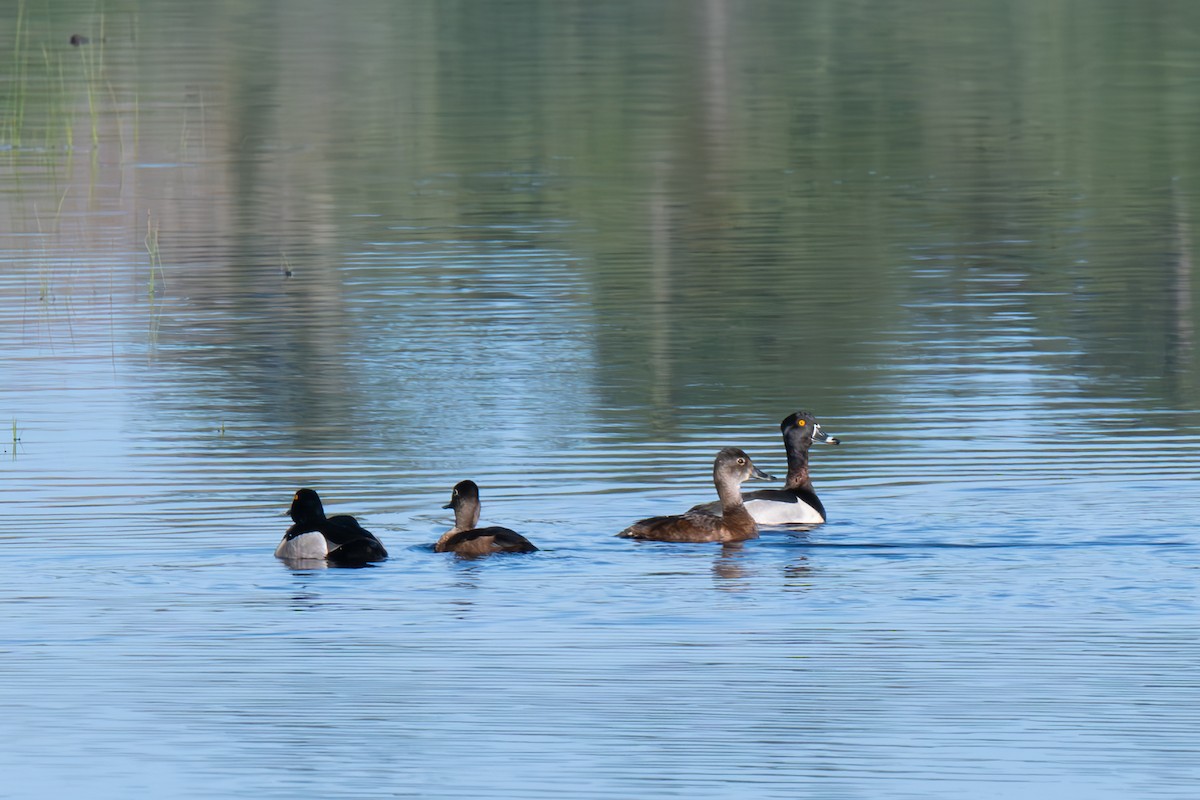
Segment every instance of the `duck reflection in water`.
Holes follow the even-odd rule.
[[[716,582],[716,588],[728,592],[738,592],[749,591],[755,587],[749,580],[755,576],[756,572],[748,568],[749,564],[743,542],[731,542],[723,545],[712,564],[712,572]]]
[[[808,591],[813,588],[812,583],[815,574],[815,570],[808,557],[802,555],[784,569],[783,573],[785,581],[785,591]]]

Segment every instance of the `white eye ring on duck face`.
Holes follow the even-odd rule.
[[[744,465],[747,461],[743,458],[738,457],[737,462],[740,465]]]

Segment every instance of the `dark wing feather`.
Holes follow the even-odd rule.
[[[383,560],[387,558],[387,553],[380,542],[375,539],[360,539],[340,546],[330,551],[327,555],[327,560],[342,566],[360,566],[372,562]]]
[[[476,554],[485,554],[489,552],[534,552],[539,549],[523,536],[513,530],[497,526],[480,528],[457,533],[450,537],[442,547],[442,551]]]
[[[329,560],[341,563],[361,563],[382,560],[388,556],[386,550],[374,534],[362,527],[353,516],[346,515],[338,515],[326,519],[315,528],[325,536],[330,545]]]
[[[374,534],[362,527],[353,516],[346,515],[339,515],[327,518],[315,528],[321,531],[329,541],[331,545],[344,545],[362,539],[378,541]]]

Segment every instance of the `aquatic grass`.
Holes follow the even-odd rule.
[[[64,112],[63,127],[65,135],[65,147],[68,152],[72,151],[74,147],[75,112],[72,104],[67,103],[65,99],[68,95],[68,89],[64,61],[60,56],[59,63],[60,93],[64,99],[63,104]]]
[[[16,3],[17,18],[12,34],[11,50],[13,59],[10,70],[6,70],[5,117],[0,126],[0,135],[7,139],[10,158],[36,161],[54,172],[60,167],[53,154],[71,149],[73,142],[73,110],[68,100],[74,88],[64,64],[65,56],[43,40],[36,15],[25,0]]]
[[[132,100],[133,129],[131,147],[127,148],[126,133],[124,128],[126,116],[122,114],[120,101],[116,87],[111,80],[106,65],[107,47],[106,17],[102,12],[99,23],[99,34],[91,51],[94,75],[100,80],[107,91],[116,126],[118,141],[120,163],[126,163],[130,158],[136,159],[140,113],[139,97],[135,81]],[[92,120],[93,145],[97,145],[98,114]],[[91,80],[89,82],[89,96],[92,90]]]
[[[115,89],[110,81],[106,79],[105,84],[108,90],[115,118],[118,138],[119,154],[119,159],[121,163],[125,163],[125,139],[122,116],[121,117],[120,108]]]
[[[33,202],[33,210],[35,225],[39,235],[38,239],[40,246],[40,257],[38,261],[39,297],[43,312],[48,314],[48,310],[52,293],[51,276],[46,251],[45,238],[37,203]]]
[[[128,88],[120,78],[111,78],[107,66],[107,16],[101,11],[97,30],[71,49],[79,50],[77,58],[65,53],[65,40],[49,40],[43,35],[40,5],[19,0],[15,5],[16,21],[11,34],[12,62],[6,72],[5,87],[0,89],[0,106],[5,110],[0,125],[0,140],[13,160],[33,160],[56,172],[62,169],[62,163],[56,154],[73,151],[78,143],[75,135],[82,103],[86,99],[88,120],[87,127],[93,153],[101,147],[106,115],[112,115],[115,121],[121,162],[125,164],[136,150],[140,119],[140,101],[135,81]],[[123,127],[130,122],[132,116],[132,134]],[[123,107],[124,101],[130,101],[132,109]]]
[[[188,117],[188,106],[185,104],[182,110],[182,121],[180,130],[179,155],[179,161],[183,162],[188,159],[188,145],[187,143],[189,130]]]
[[[20,147],[27,88],[22,45],[23,41],[28,38],[28,25],[25,0],[19,0],[17,6],[17,20],[14,28],[12,93],[11,97],[12,115],[10,122],[10,137],[11,152],[15,153]]]
[[[139,151],[140,119],[140,82],[136,80],[131,82],[134,88],[132,101],[133,105],[133,130],[132,134],[133,144],[133,158],[136,158]],[[140,19],[138,13],[134,10],[131,22],[133,35],[132,40],[136,43],[141,42]]]
[[[56,235],[60,232],[62,210],[69,191],[69,187],[62,190],[56,203],[53,223],[48,234],[38,205],[35,201],[32,208],[40,249],[40,254],[37,260],[38,268],[38,297],[43,321],[46,327],[47,333],[51,332],[55,307],[62,309],[61,317],[65,321],[68,341],[74,342],[74,332],[72,316],[73,306],[69,283],[64,291],[58,291],[55,271],[51,266],[51,260],[47,252],[46,244],[48,235]],[[53,338],[48,336],[48,341],[52,351],[54,347]]]
[[[166,288],[165,273],[163,269],[159,244],[159,227],[152,217],[152,212],[147,209],[147,231],[144,241],[145,246],[150,258],[150,267],[147,285],[148,298],[153,302],[156,295],[157,285],[160,280],[164,288]]]
[[[88,43],[78,47],[83,76],[86,87],[92,146],[93,150],[99,149],[99,126],[100,106],[97,96],[97,89],[101,81],[108,86],[112,94],[115,108],[115,96],[110,83],[105,76],[106,72],[104,65],[106,49],[105,45],[106,37],[106,17],[103,11],[100,15],[98,35],[93,35]]]
[[[147,210],[147,232],[144,242],[150,258],[150,267],[147,286],[147,295],[150,309],[149,328],[149,337],[151,348],[157,345],[161,317],[156,302],[158,284],[161,280],[162,287],[166,289],[166,281],[159,246],[159,224],[153,220],[151,211]]]
[[[53,75],[55,71],[48,48],[43,44],[41,48],[43,62],[47,76]],[[52,135],[53,137],[53,125],[47,124],[45,128],[44,137],[44,149],[49,153],[53,148]],[[62,103],[62,96],[60,95],[57,102],[52,104],[49,116],[52,120]],[[50,167],[52,171],[55,166],[51,158]]]
[[[123,127],[124,123],[120,121],[120,142],[122,162],[136,161],[138,157],[139,127],[140,121],[140,97],[137,82],[133,83],[132,104],[131,141],[128,155],[125,148],[126,142]],[[118,113],[118,120],[122,119]],[[114,96],[114,104],[117,102]]]
[[[95,58],[94,54],[97,50],[90,47],[80,47],[80,55],[86,87],[92,145],[93,151],[99,148],[99,132],[98,109],[95,96],[96,70]]]

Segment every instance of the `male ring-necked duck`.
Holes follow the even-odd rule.
[[[774,525],[804,523],[822,523],[826,521],[826,510],[813,489],[808,470],[809,448],[814,442],[836,445],[840,444],[840,440],[825,433],[811,412],[799,411],[785,418],[780,425],[784,440],[789,470],[783,489],[764,489],[745,493],[742,498],[747,510],[759,525]],[[691,511],[719,512],[719,503],[697,505]]]
[[[288,513],[294,523],[286,532],[275,552],[276,557],[288,560],[305,560],[324,559],[337,565],[352,566],[387,559],[387,552],[378,539],[360,525],[354,517],[347,515],[325,516],[322,503],[316,491],[304,487],[296,492]]]
[[[697,509],[691,510],[681,515],[653,517],[635,523],[616,535],[625,538],[679,542],[733,542],[755,538],[758,534],[757,525],[743,503],[740,484],[752,478],[770,480],[775,479],[756,467],[746,453],[740,449],[731,447],[720,450],[714,462],[713,478],[720,501],[720,515]]]
[[[438,552],[451,552],[466,556],[479,556],[502,552],[525,553],[539,550],[522,535],[507,528],[496,526],[478,528],[481,506],[478,486],[472,480],[463,480],[454,486],[450,502],[442,508],[454,509],[455,525],[441,537],[433,549]]]

